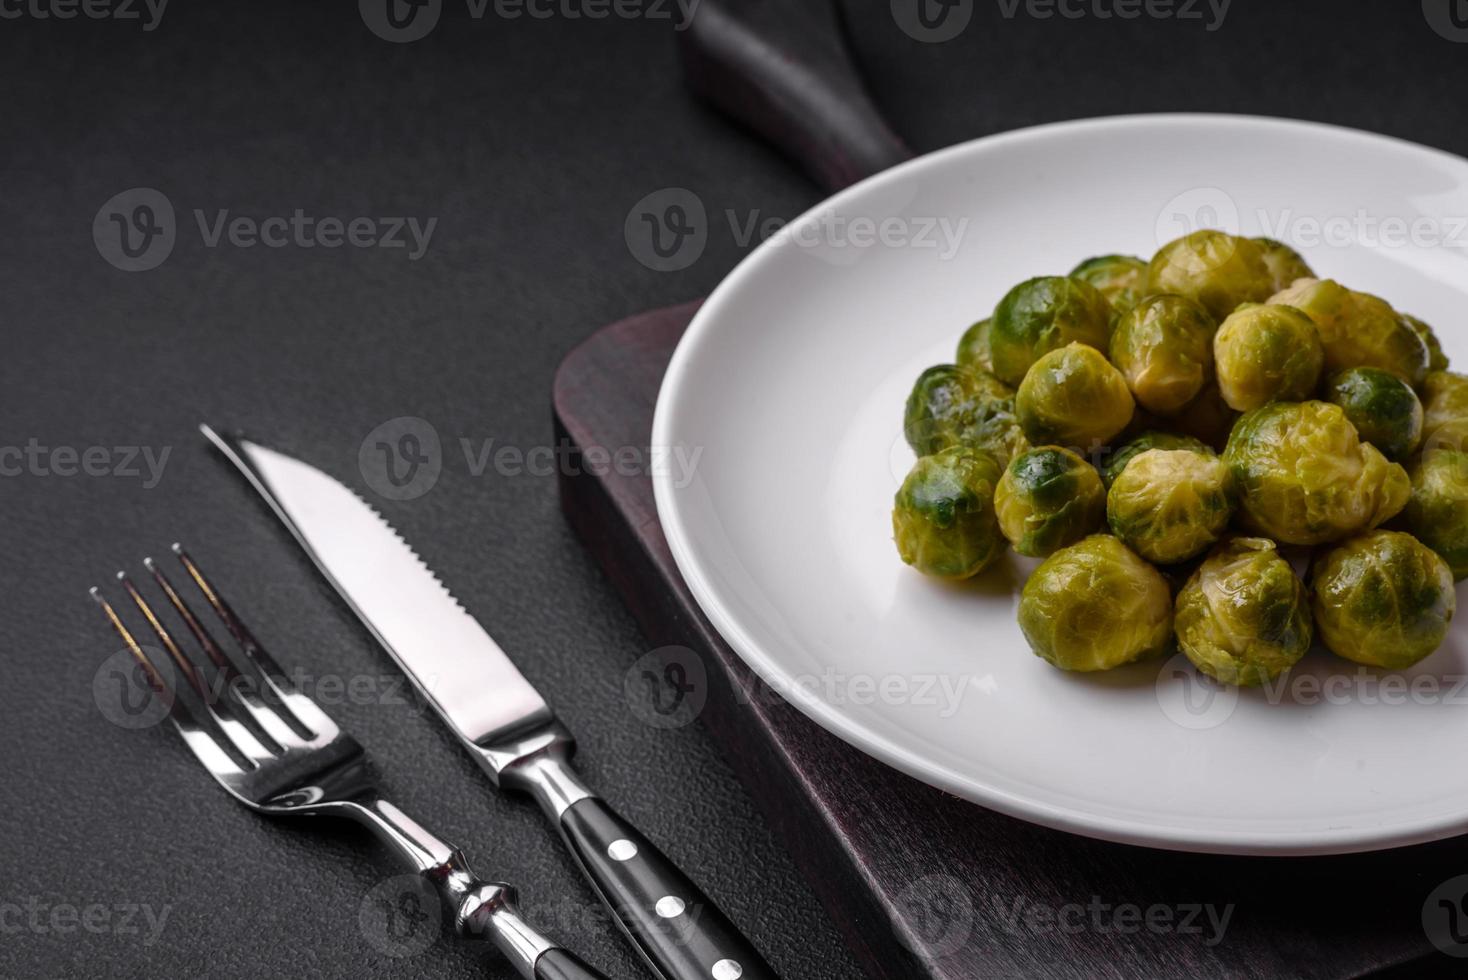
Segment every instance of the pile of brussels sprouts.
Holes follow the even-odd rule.
[[[905,435],[919,458],[896,495],[892,528],[902,560],[929,576],[962,580],[985,570],[1010,546],[1021,555],[1044,559],[1023,587],[1017,617],[1034,652],[1063,670],[1105,670],[1179,647],[1199,670],[1225,683],[1256,686],[1294,666],[1318,636],[1333,653],[1360,664],[1402,670],[1441,646],[1455,611],[1455,581],[1468,577],[1468,377],[1450,372],[1432,328],[1375,297],[1317,277],[1298,254],[1282,243],[1204,229],[1165,245],[1150,262],[1116,254],[1084,261],[1067,276],[1044,276],[1017,285],[958,341],[956,361],[923,371],[906,402]],[[1289,559],[1309,558],[1308,586]]]

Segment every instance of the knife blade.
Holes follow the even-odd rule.
[[[570,765],[575,740],[499,646],[393,528],[369,503],[341,482],[305,462],[242,437],[223,435],[205,424],[199,429],[248,479],[329,582],[498,787],[528,792],[555,825],[591,884],[631,942],[661,980],[774,980],[776,975],[756,949],[704,893],[649,840],[583,783]]]

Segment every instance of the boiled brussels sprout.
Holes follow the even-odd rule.
[[[992,374],[993,369],[990,351],[990,333],[992,326],[992,318],[987,318],[972,325],[962,336],[957,346],[956,359],[958,366],[971,370],[978,370]]]
[[[1107,496],[1107,519],[1113,533],[1141,556],[1157,564],[1176,564],[1200,554],[1219,539],[1232,517],[1235,499],[1232,476],[1226,464],[1216,456],[1186,449],[1176,450],[1151,449],[1136,456],[1118,475]]]
[[[1422,399],[1424,407],[1424,432],[1430,438],[1442,427],[1448,423],[1468,419],[1468,376],[1442,371],[1429,374],[1422,387]]]
[[[1110,535],[1094,535],[1051,556],[1033,572],[1023,589],[1018,612],[1019,625],[1034,652],[1058,668],[1077,671],[1105,670],[1166,651],[1171,640],[1173,621],[1171,592],[1162,574]]]
[[[1176,295],[1154,295],[1142,300],[1121,317],[1114,327],[1109,346],[1110,359],[1123,375],[1138,404],[1150,411],[1165,415],[1179,412],[1201,391],[1209,376],[1213,359],[1212,338],[1218,324],[1206,310],[1191,300]]]
[[[1423,439],[1421,455],[1440,450],[1454,450],[1468,452],[1468,418],[1450,420],[1440,425]]]
[[[994,510],[994,492],[1001,474],[998,464],[989,456],[961,446],[918,459],[896,495],[892,517],[895,541],[902,560],[927,575],[958,580],[978,573],[1002,553],[1004,545]]]
[[[1248,411],[1276,400],[1295,401],[1311,397],[1318,386],[1324,361],[1324,352],[1316,326],[1304,312],[1282,305],[1251,305],[1236,310],[1221,325],[1214,340],[1217,379],[1224,401],[1236,411]]]
[[[904,429],[907,441],[917,455],[926,456],[959,444],[969,444],[976,440],[980,429],[996,412],[996,404],[1012,398],[1012,390],[987,373],[972,371],[950,364],[930,367],[919,376],[906,403]]]
[[[1218,385],[1215,381],[1205,386],[1198,396],[1174,416],[1167,420],[1168,427],[1179,433],[1195,438],[1218,450],[1223,449],[1240,414],[1228,406]]]
[[[1043,447],[1020,454],[1008,466],[999,482],[995,498],[995,507],[1001,531],[1019,554],[1032,557],[1044,557],[1100,529],[1105,516],[1106,495],[1096,469],[1075,453],[1059,447]]]
[[[1450,364],[1449,359],[1441,347],[1441,343],[1430,325],[1418,318],[1407,314],[1401,314],[1403,319],[1425,344],[1429,352],[1429,371],[1446,371]]]
[[[1233,429],[1224,455],[1241,492],[1241,513],[1246,526],[1278,541],[1300,545],[1325,544],[1377,526],[1400,512],[1410,495],[1410,481],[1401,465],[1389,462],[1374,446],[1363,442],[1339,406],[1317,401],[1299,403],[1275,402],[1244,415]]]
[[[1262,302],[1275,292],[1273,276],[1266,261],[1264,250],[1253,241],[1214,230],[1201,230],[1168,243],[1152,258],[1149,269],[1147,292],[1177,294],[1199,302],[1219,322],[1243,302]]]
[[[1148,264],[1140,258],[1123,255],[1107,255],[1092,258],[1080,263],[1069,275],[1095,287],[1106,297],[1114,315],[1123,314],[1136,305],[1145,293],[1148,270]]]
[[[1299,278],[1314,278],[1315,274],[1301,256],[1290,246],[1270,238],[1260,237],[1251,240],[1263,250],[1265,263],[1271,275],[1274,293],[1282,290]]]
[[[1408,527],[1417,538],[1440,555],[1448,564],[1456,580],[1468,579],[1468,448],[1434,450],[1426,453],[1411,467],[1412,495],[1405,512]]]
[[[1441,557],[1407,533],[1377,531],[1352,538],[1327,553],[1317,563],[1311,576],[1315,615],[1324,643],[1336,654],[1361,664],[1396,670],[1408,668],[1440,648],[1456,611],[1452,572]]]
[[[1389,459],[1400,462],[1408,458],[1421,443],[1424,425],[1424,410],[1416,394],[1408,384],[1395,375],[1377,368],[1362,367],[1350,369],[1337,375],[1330,381],[1328,395],[1329,401],[1341,407],[1362,438],[1374,445]]]
[[[1035,445],[1053,444],[1085,448],[1108,441],[1126,428],[1133,415],[1134,404],[1124,376],[1095,348],[1078,342],[1043,355],[1023,379],[1015,398],[1016,414],[1029,442]]]
[[[1042,355],[1074,342],[1087,344],[1099,350],[1106,348],[1110,330],[1110,308],[1104,295],[1089,283],[1067,277],[1050,276],[1032,279],[1015,287],[999,302],[988,337],[995,375],[1008,384],[1018,385],[1032,366]]]
[[[1147,431],[1125,445],[1107,460],[1101,472],[1104,485],[1109,489],[1120,474],[1135,457],[1152,449],[1171,450],[1190,450],[1208,456],[1216,456],[1215,452],[1206,444],[1192,437],[1159,431]]]
[[[1179,594],[1175,606],[1175,627],[1179,645],[1190,661],[1202,672],[1230,685],[1253,686],[1275,679],[1302,658],[1312,644],[1313,628],[1309,598],[1303,583],[1269,539],[1238,537],[1219,545],[1192,575]]]
[[[1427,345],[1408,323],[1385,301],[1372,295],[1351,290],[1332,280],[1303,279],[1270,297],[1269,304],[1293,306],[1314,320],[1324,349],[1327,374],[1334,374],[1353,367],[1370,366],[1389,371],[1414,386],[1420,384],[1428,371],[1430,355]]]

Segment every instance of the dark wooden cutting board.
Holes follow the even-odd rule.
[[[951,797],[891,769],[831,736],[761,684],[713,630],[679,576],[657,518],[650,476],[643,468],[614,465],[620,451],[647,452],[655,401],[669,359],[698,303],[638,315],[600,330],[565,359],[555,381],[556,436],[573,447],[560,481],[564,512],[632,609],[652,645],[668,648],[643,671],[675,724],[696,714],[715,736],[873,978],[885,980],[965,980],[993,977],[1171,977],[1344,978],[1378,973],[1468,975],[1468,961],[1436,956],[1424,927],[1424,911],[1438,923],[1449,913],[1428,898],[1440,884],[1468,871],[1468,843],[1463,839],[1382,854],[1310,859],[1255,859],[1171,853],[1099,842],[1029,825]],[[679,38],[690,88],[790,154],[828,192],[903,161],[910,153],[873,107],[843,41],[832,0],[703,0],[692,27]],[[1458,903],[1468,924],[1468,893]]]
[[[959,800],[892,770],[824,731],[760,683],[710,626],[681,580],[658,522],[650,476],[604,463],[625,446],[647,451],[657,391],[669,358],[698,303],[633,316],[599,331],[564,359],[553,392],[557,437],[573,446],[561,479],[563,511],[633,611],[652,646],[678,648],[647,674],[663,683],[663,704],[700,715],[873,978],[881,980],[967,980],[991,977],[1171,977],[1346,978],[1389,969],[1403,976],[1468,975],[1468,961],[1436,957],[1423,926],[1424,905],[1437,885],[1468,870],[1466,839],[1370,855],[1301,859],[1190,855],[1105,843],[1034,826]]]

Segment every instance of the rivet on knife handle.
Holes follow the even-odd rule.
[[[474,746],[482,765],[501,786],[530,793],[558,828],[590,882],[625,932],[661,980],[778,980],[772,968],[715,904],[648,839],[585,786],[568,764],[574,742],[556,722],[500,744]]]
[[[759,954],[714,904],[659,850],[600,798],[586,798],[570,807],[561,817],[562,831],[586,873],[649,962],[669,980],[774,980],[775,974]]]

